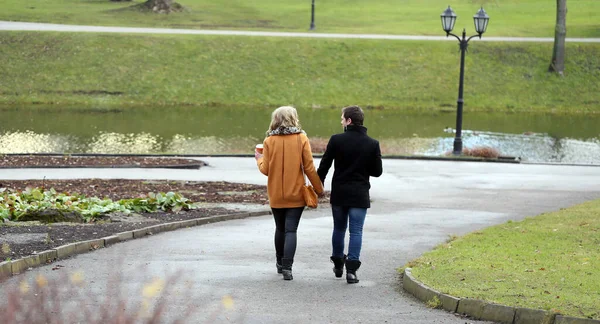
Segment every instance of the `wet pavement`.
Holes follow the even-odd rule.
[[[54,272],[51,266],[37,268],[10,279],[9,284],[15,284],[24,279],[32,280],[39,274],[56,279],[65,273],[81,271],[88,280],[86,286],[94,294],[87,301],[90,305],[101,302],[110,277],[115,274],[115,263],[126,280],[120,287],[130,301],[142,300],[141,287],[155,276],[164,277],[178,270],[184,271],[180,278],[194,294],[194,298],[184,297],[183,289],[169,293],[167,316],[172,319],[181,313],[185,305],[193,305],[198,311],[190,323],[419,323],[460,323],[473,322],[441,310],[430,309],[401,290],[396,269],[446,240],[451,235],[459,235],[488,226],[556,210],[588,200],[600,198],[600,167],[405,160],[385,160],[382,177],[372,180],[372,205],[365,224],[362,255],[363,265],[359,271],[360,284],[349,285],[333,276],[329,259],[332,221],[327,206],[304,212],[298,233],[298,246],[294,267],[294,281],[284,281],[275,272],[273,242],[274,221],[268,216],[218,223],[161,234],[120,244],[58,262],[63,268]],[[224,181],[266,184],[266,178],[257,171],[253,158],[200,158],[210,166],[198,170],[136,169],[25,169],[0,170],[0,179],[65,178],[110,178]],[[325,188],[331,188],[329,178]]]

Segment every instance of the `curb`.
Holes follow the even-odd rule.
[[[459,298],[444,294],[423,284],[415,279],[412,275],[411,268],[406,268],[403,273],[402,283],[403,289],[421,301],[436,303],[438,307],[450,312],[466,315],[476,320],[480,320],[511,324],[600,324],[600,320],[570,317],[547,311],[536,309],[513,307],[491,303],[486,301],[468,298]]]
[[[233,213],[173,222],[165,223],[116,234],[98,239],[76,242],[64,245],[26,257],[15,260],[0,262],[0,283],[10,277],[23,273],[32,268],[42,266],[48,264],[77,255],[108,247],[117,243],[123,242],[134,239],[137,239],[163,232],[173,231],[182,228],[186,228],[225,221],[253,217],[271,215],[271,211],[266,210],[264,211]]]
[[[420,160],[437,161],[449,161],[472,162],[482,162],[503,163],[520,164],[521,162],[521,157],[503,156],[499,156],[497,159],[476,157],[460,156],[433,156],[411,155],[386,155],[381,158],[388,159]]]

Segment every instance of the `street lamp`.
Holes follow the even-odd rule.
[[[314,24],[315,16],[315,0],[312,0],[311,13],[311,19],[310,30],[314,30],[315,28],[315,22]]]
[[[489,17],[483,8],[482,8],[473,16],[475,28],[477,34],[466,38],[466,32],[463,28],[462,38],[452,33],[457,16],[449,5],[448,7],[441,15],[442,28],[446,32],[447,36],[452,35],[458,39],[461,53],[460,67],[459,90],[457,104],[456,131],[453,148],[453,155],[460,155],[462,152],[462,127],[463,101],[464,68],[465,54],[468,46],[468,42],[474,37],[479,37],[481,40],[481,35],[486,31],[489,20]]]

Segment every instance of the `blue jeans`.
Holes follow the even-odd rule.
[[[344,243],[346,231],[349,222],[349,231],[350,235],[349,239],[348,254],[347,256],[348,260],[360,260],[360,253],[362,245],[362,239],[363,227],[366,216],[367,208],[357,208],[332,205],[333,220],[334,224],[332,238],[332,256],[337,257],[344,257]]]

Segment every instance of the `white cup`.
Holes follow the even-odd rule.
[[[263,154],[263,144],[257,144],[255,148],[255,151],[259,153],[259,154]]]

